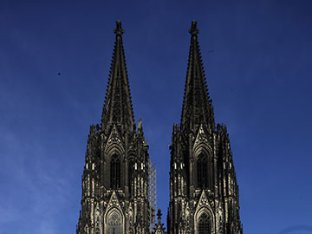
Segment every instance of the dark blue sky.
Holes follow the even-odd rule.
[[[145,135],[150,146],[150,154],[156,166],[157,174],[158,205],[166,215],[168,201],[169,149],[172,125],[180,119],[189,45],[190,40],[188,30],[192,20],[197,19],[200,31],[199,37],[209,91],[213,101],[216,120],[227,125],[230,135],[240,193],[241,217],[245,234],[283,234],[312,233],[312,188],[311,184],[312,150],[312,104],[312,2],[307,0],[229,1],[168,1],[162,0],[104,1],[31,1],[0,0],[0,156],[1,160],[0,181],[0,234],[74,234],[80,208],[81,180],[89,124],[99,123],[105,93],[113,47],[115,20],[120,19],[125,30],[124,41],[134,109],[136,120],[142,117]]]

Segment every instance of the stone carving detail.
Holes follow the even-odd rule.
[[[121,225],[122,221],[121,222],[121,217],[117,212],[113,212],[109,217],[108,220],[108,224],[112,226],[116,226]]]
[[[111,144],[115,143],[116,144],[120,144],[121,142],[118,132],[115,125],[114,126],[112,130],[109,138],[107,144]]]
[[[181,121],[179,125],[175,124],[173,128],[172,137],[172,143],[170,147],[171,158],[170,163],[170,198],[168,224],[168,234],[190,233],[195,234],[201,233],[220,234],[242,234],[242,229],[239,214],[239,207],[237,183],[235,176],[234,166],[230,151],[229,137],[225,125],[220,125],[215,123],[212,103],[209,96],[198,41],[198,31],[196,22],[193,22],[190,30],[191,36],[191,41],[182,110]],[[201,214],[206,214],[210,217],[211,227],[211,231],[207,222],[198,226],[199,218]],[[179,207],[186,203],[190,204],[190,211],[180,212]],[[176,185],[182,175],[185,179],[185,183],[184,187]],[[238,228],[234,231],[228,230],[225,232],[224,228],[233,226]],[[175,166],[182,162],[186,166],[179,170]],[[224,162],[229,162],[230,167],[224,166]],[[207,161],[203,160],[205,155],[208,159]],[[222,208],[221,204],[229,204]],[[183,220],[183,225],[179,225],[181,220]],[[186,194],[181,193],[188,190]],[[207,184],[202,183],[204,180]]]
[[[144,137],[142,122],[138,122],[138,129],[135,125],[124,51],[122,40],[123,31],[118,21],[115,31],[116,37],[107,90],[100,124],[91,126],[87,145],[85,165],[82,178],[82,189],[81,210],[77,227],[77,234],[126,234],[166,233],[160,218],[162,212],[158,213],[158,221],[153,230],[155,206],[150,196],[152,190],[148,187],[151,181],[149,176],[153,174],[149,169],[150,161],[147,144]],[[191,31],[191,41],[182,111],[180,124],[175,124],[173,128],[172,141],[170,148],[170,199],[168,217],[168,234],[197,234],[201,233],[220,234],[242,234],[242,229],[239,212],[238,188],[227,130],[225,126],[215,123],[212,103],[208,91],[198,40],[198,31],[196,22],[192,22]],[[120,163],[111,163],[113,155],[120,157]],[[121,183],[111,183],[116,176]],[[131,160],[135,159],[132,167]]]
[[[208,145],[208,140],[205,132],[203,128],[203,125],[201,124],[196,138],[194,146],[195,144],[195,146],[201,143],[204,143]]]
[[[112,208],[112,207],[116,207],[120,209],[121,209],[121,206],[118,199],[116,194],[114,190],[114,192],[112,194],[109,202],[106,209],[108,210]]]
[[[139,128],[136,129],[134,119],[123,44],[121,23],[117,22],[115,33],[116,37],[104,106],[100,124],[91,126],[87,144],[86,157],[86,161],[82,178],[82,197],[81,202],[82,206],[77,227],[77,234],[103,234],[146,233],[150,226],[154,222],[151,218],[155,209],[152,209],[152,203],[148,196],[149,175],[149,171],[145,170],[150,162],[148,151],[148,146],[144,138],[142,123],[138,124]],[[136,159],[140,159],[140,168],[133,170],[129,170],[128,166],[130,160],[129,153]],[[133,193],[129,192],[129,183],[133,181]],[[115,163],[111,163],[113,156],[118,158]],[[114,183],[118,178],[118,183]]]

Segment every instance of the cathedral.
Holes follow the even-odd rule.
[[[155,202],[155,170],[149,156],[148,146],[145,140],[142,121],[135,123],[122,38],[123,32],[120,21],[116,23],[115,34],[115,41],[104,106],[100,124],[91,125],[87,145],[84,168],[82,178],[82,190],[81,209],[76,234],[151,234],[242,234],[242,227],[239,214],[239,196],[228,132],[224,125],[215,123],[212,102],[209,96],[199,47],[197,22],[193,21],[189,31],[191,36],[189,55],[181,117],[180,124],[174,124],[172,131],[172,142],[170,146],[170,194],[167,221],[167,230],[161,222],[161,210],[156,211]]]

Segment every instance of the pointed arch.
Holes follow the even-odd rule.
[[[106,229],[105,233],[110,234],[123,234],[124,232],[124,218],[120,210],[114,207],[107,212],[105,218],[105,227],[106,225],[105,231]]]
[[[133,187],[134,183],[134,179],[135,165],[136,164],[135,159],[134,157],[130,157],[128,163],[128,180],[129,194],[131,198],[134,194],[134,185]]]
[[[214,184],[214,169],[213,156],[209,148],[203,147],[197,149],[197,152],[195,152],[196,156],[195,155],[196,163],[196,171],[195,169],[197,181],[196,182],[197,188],[202,189],[208,189],[213,190]]]
[[[204,205],[206,206],[198,207],[194,217],[195,230],[195,234],[215,234],[215,228],[214,224],[215,220],[210,206]]]
[[[204,212],[199,216],[197,224],[198,228],[198,234],[211,234],[211,217],[205,212]]]
[[[104,154],[106,157],[111,155],[116,154],[122,155],[125,154],[125,151],[122,139],[120,136],[119,132],[117,129],[116,125],[114,125],[111,131],[108,139],[104,147]]]
[[[207,169],[208,171],[208,156],[202,153],[197,157],[196,165],[197,163],[197,184],[198,188],[205,189],[207,186],[208,188],[208,174]]]

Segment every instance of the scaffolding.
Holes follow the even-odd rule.
[[[154,227],[155,221],[156,203],[156,170],[151,160],[149,158],[148,165],[148,187],[148,196],[150,207],[150,231],[152,231]]]

